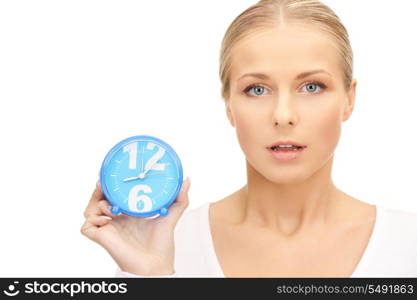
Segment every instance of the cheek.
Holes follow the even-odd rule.
[[[311,142],[318,151],[317,153],[321,153],[325,156],[332,154],[338,143],[340,137],[341,131],[341,116],[340,109],[341,109],[339,105],[334,105],[327,107],[315,115],[314,119],[312,120],[311,127],[315,129],[315,133],[313,138]]]
[[[242,150],[246,153],[250,152],[251,147],[258,147],[264,142],[260,133],[260,128],[265,128],[265,124],[264,124],[267,120],[267,116],[263,115],[260,111],[255,111],[249,107],[241,106],[235,108],[233,113],[235,122],[236,133]]]

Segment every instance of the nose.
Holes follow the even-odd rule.
[[[294,126],[297,122],[298,118],[296,110],[295,111],[294,106],[290,96],[286,95],[280,97],[276,100],[273,111],[273,123],[275,126],[286,127],[290,125]]]

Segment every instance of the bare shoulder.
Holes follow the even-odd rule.
[[[365,223],[369,224],[370,223],[374,223],[376,219],[377,208],[376,205],[370,204],[366,202],[351,196],[339,190],[340,196],[339,194],[341,204],[339,210],[340,208],[341,213],[347,220],[359,225]]]
[[[211,203],[209,210],[210,219],[212,223],[230,223],[239,218],[238,211],[237,209],[242,202],[239,197],[243,189],[241,189],[217,201]]]

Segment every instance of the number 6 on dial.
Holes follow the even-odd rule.
[[[168,212],[168,208],[175,200],[181,188],[183,177],[183,172],[180,160],[173,148],[163,141],[155,137],[144,135],[130,137],[123,140],[116,144],[107,154],[103,161],[100,172],[100,180],[103,192],[106,198],[112,205],[111,213],[116,214],[121,212],[136,217],[149,217],[159,215],[165,216]]]

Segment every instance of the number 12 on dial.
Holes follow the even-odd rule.
[[[168,214],[168,208],[175,200],[181,188],[183,177],[183,172],[181,162],[174,149],[165,142],[155,137],[144,135],[130,137],[123,140],[115,145],[107,154],[102,163],[100,174],[100,180],[103,192],[106,198],[112,205],[111,211],[114,215],[122,212],[128,215],[139,217],[150,217],[158,214],[164,216]]]

